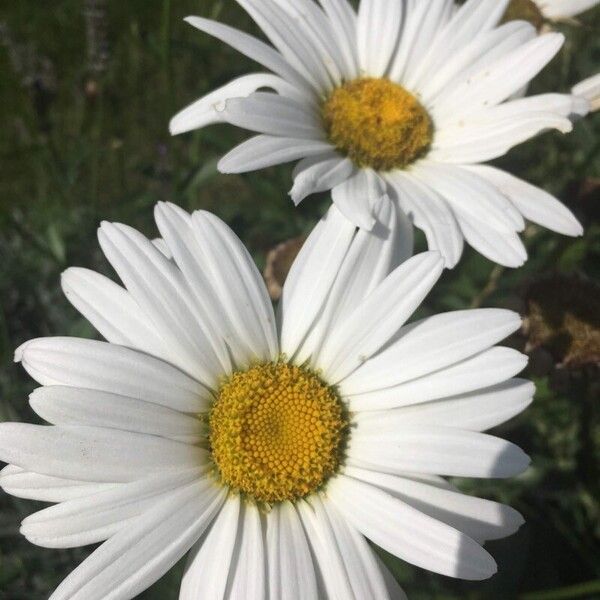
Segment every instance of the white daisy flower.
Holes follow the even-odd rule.
[[[50,425],[0,423],[0,459],[8,463],[0,475],[2,488],[15,496],[57,503],[24,519],[20,530],[30,541],[43,547],[64,548],[104,542],[55,591],[51,600],[126,600],[146,589],[189,551],[179,598],[290,599],[380,599],[405,597],[366,540],[411,563],[440,574],[471,580],[490,578],[497,566],[481,544],[511,534],[523,523],[520,514],[507,506],[462,494],[442,476],[505,478],[521,473],[529,464],[525,453],[507,441],[482,433],[521,412],[532,401],[533,384],[514,377],[527,361],[517,350],[493,346],[520,326],[519,316],[507,310],[485,309],[446,313],[404,325],[437,280],[444,266],[435,251],[414,256],[389,273],[397,222],[392,203],[378,202],[374,210],[380,224],[372,234],[354,228],[334,206],[311,234],[288,275],[276,319],[261,276],[241,242],[223,222],[206,212],[189,213],[163,203],[155,210],[163,251],[130,226],[104,223],[99,232],[101,247],[126,287],[86,269],[67,269],[62,284],[69,301],[106,337],[107,342],[64,337],[34,339],[17,349],[16,358],[41,386],[33,392],[29,403]]]
[[[599,73],[584,80],[572,88],[572,93],[583,98],[589,102],[591,111],[596,111],[600,110],[600,73]]]
[[[416,1],[362,0],[357,16],[347,0],[320,0],[321,7],[311,0],[237,0],[267,35],[273,46],[218,22],[192,16],[187,22],[225,42],[274,72],[242,76],[194,103],[174,117],[169,128],[175,134],[223,121],[260,133],[221,158],[219,170],[237,174],[299,159],[290,196],[296,204],[312,193],[332,189],[333,202],[348,219],[367,230],[374,225],[373,208],[378,197],[389,196],[425,232],[430,249],[439,250],[449,268],[457,264],[465,241],[491,260],[511,267],[521,266],[528,256],[518,234],[525,226],[525,218],[565,235],[582,235],[582,227],[570,211],[549,194],[497,168],[480,164],[504,155],[510,148],[547,129],[572,130],[571,113],[585,114],[588,108],[586,100],[563,94],[546,94],[504,102],[531,80],[556,54],[565,40],[561,34],[536,35],[535,28],[523,21],[500,24],[509,0],[469,0],[457,10],[453,0]],[[256,91],[266,87],[277,92]]]

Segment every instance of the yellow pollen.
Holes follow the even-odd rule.
[[[532,0],[511,0],[508,6],[502,21],[503,23],[515,20],[524,20],[535,26],[537,30],[541,29],[544,23],[544,17],[538,5]]]
[[[324,122],[329,139],[341,153],[345,154],[361,167],[369,167],[381,171],[404,168],[425,154],[430,146],[433,136],[433,126],[429,115],[418,99],[399,85],[386,79],[368,78],[361,78],[349,82],[335,89],[323,104],[322,111]]]
[[[259,502],[272,503],[301,498],[318,489],[338,468],[347,425],[341,402],[332,388],[326,385],[311,371],[282,362],[257,365],[244,372],[236,372],[222,385],[209,416],[209,440],[213,458],[223,483]]]

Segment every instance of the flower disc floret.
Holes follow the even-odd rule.
[[[383,171],[404,168],[425,154],[432,143],[433,127],[429,114],[416,97],[399,85],[387,79],[379,78],[361,78],[349,82],[335,89],[323,104],[322,111],[325,126],[329,139],[339,151],[351,158],[357,165]]]
[[[209,416],[210,448],[222,482],[234,490],[244,494],[259,502],[272,503],[301,498],[318,489],[338,469],[344,436],[347,426],[342,405],[335,391],[324,383],[315,373],[300,367],[281,362],[257,365],[243,372],[236,372],[222,385]]]

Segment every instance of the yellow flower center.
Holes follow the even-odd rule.
[[[335,89],[323,104],[322,111],[324,122],[329,139],[341,153],[345,154],[361,167],[369,167],[381,171],[404,168],[425,154],[431,144],[433,136],[433,125],[429,114],[417,99],[401,86],[386,79],[368,78],[361,78],[349,82]]]
[[[338,469],[347,425],[342,405],[335,391],[323,383],[316,374],[306,369],[285,363],[268,363],[255,366],[246,371],[234,373],[221,387],[209,416],[209,438],[212,455],[222,482],[235,490],[261,502],[270,503],[298,499],[315,491]]]
[[[511,0],[504,16],[502,22],[506,22],[514,20],[524,20],[535,26],[537,30],[540,30],[544,22],[543,14],[537,4],[532,0]]]

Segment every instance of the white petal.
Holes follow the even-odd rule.
[[[365,363],[344,381],[343,387],[346,393],[355,394],[395,386],[450,366],[493,346],[521,327],[521,320],[518,314],[511,311],[500,309],[478,309],[437,314],[407,326],[398,332],[398,339],[391,345]]]
[[[292,86],[277,76],[266,73],[257,73],[240,77],[217,89],[190,104],[175,115],[169,123],[169,129],[172,135],[176,135],[212,124],[226,121],[225,109],[229,100],[236,98],[245,98],[260,89],[265,88],[270,88],[284,95],[295,97]]]
[[[392,212],[395,216],[395,224],[390,229],[390,238],[395,241],[393,250],[394,254],[392,261],[392,267],[395,268],[413,256],[415,252],[414,229],[413,223],[409,215],[399,207],[397,203],[392,200],[391,204],[392,208]],[[386,224],[379,215],[377,207],[375,207],[375,216],[379,223]],[[391,200],[390,196],[384,196],[382,200],[384,202]],[[374,228],[377,229],[378,225]]]
[[[439,177],[435,183],[452,205],[453,210],[465,240],[474,248],[489,259],[504,266],[516,268],[522,265],[527,259],[527,251],[517,233],[524,227],[523,217],[513,204],[494,187],[490,185],[481,177],[476,180],[469,180],[464,175],[468,170],[462,167],[457,167],[451,178]],[[465,204],[465,199],[470,197],[472,201]]]
[[[418,87],[419,93],[427,105],[435,105],[437,99],[442,98],[445,93],[464,80],[476,66],[478,61],[494,52],[498,52],[497,48],[501,47],[500,55],[535,37],[536,33],[532,25],[523,21],[511,21],[489,31],[480,32],[467,44],[459,48],[454,53],[446,55],[446,59],[435,70],[428,73],[428,77],[424,78]]]
[[[439,130],[436,140],[447,139],[459,134],[469,128],[486,127],[491,120],[516,119],[532,114],[551,114],[557,117],[570,117],[581,112],[581,100],[572,95],[555,93],[547,93],[527,97],[517,98],[492,107],[487,107],[467,117],[450,117],[442,123],[438,123]],[[565,125],[564,131],[570,131],[569,127]]]
[[[233,48],[277,74],[285,81],[291,82],[299,93],[308,98],[311,93],[308,82],[276,51],[271,47],[258,39],[246,33],[212,20],[193,16],[185,19],[187,23],[229,45]]]
[[[344,259],[329,298],[326,311],[330,313],[328,327],[333,326],[335,322],[345,318],[382,283],[393,270],[412,256],[412,231],[403,215],[398,215],[396,207],[387,196],[381,196],[374,206],[375,227],[370,231],[358,230]],[[325,319],[325,314],[320,319],[321,324]]]
[[[507,505],[466,495],[461,493],[405,478],[350,467],[345,470],[346,475],[374,485],[416,509],[465,533],[479,542],[505,537],[514,534],[525,521],[519,513]]]
[[[340,49],[344,57],[345,63],[345,70],[348,81],[355,78],[359,75],[356,41],[356,24],[357,16],[352,7],[347,0],[319,0],[326,14],[329,18],[336,42]]]
[[[478,219],[472,218],[466,214],[459,214],[458,218],[460,227],[467,242],[480,253],[490,260],[507,267],[518,268],[526,262],[528,255],[522,242],[517,233],[498,231],[495,227],[490,227]]]
[[[250,255],[243,244],[231,229],[222,221],[207,211],[197,211],[192,216],[193,230],[198,246],[203,256],[205,270],[210,276],[210,282],[217,292],[220,300],[239,337],[252,349],[255,359],[274,360],[279,352],[274,311],[263,279]]]
[[[167,258],[171,260],[173,256],[167,244],[164,239],[159,237],[152,239],[152,242],[159,251]]]
[[[342,518],[331,502],[323,501],[320,495],[312,495],[308,501],[300,501],[297,506],[327,592],[327,598],[342,598],[350,600],[388,600],[386,585],[374,553],[362,536]]]
[[[266,600],[266,555],[263,538],[263,527],[259,510],[253,503],[244,502],[241,507],[240,525],[238,531],[238,536],[234,548],[227,590],[225,597],[232,600]],[[190,600],[196,600],[196,595]]]
[[[160,405],[137,399],[100,391],[81,388],[61,386],[44,386],[36,389],[30,396],[29,401],[34,411],[46,421],[55,425],[86,425],[160,436],[196,444],[203,437],[204,427],[199,419]]]
[[[287,502],[274,505],[267,514],[267,530],[266,534],[268,562],[269,592],[269,598],[281,600],[312,600],[317,597],[315,570],[306,538],[300,519],[293,504]]]
[[[174,260],[182,272],[196,303],[198,308],[205,315],[204,326],[211,337],[221,339],[227,356],[231,353],[234,364],[244,365],[255,356],[252,348],[256,340],[245,340],[240,331],[235,328],[233,316],[227,314],[227,309],[231,304],[232,297],[229,288],[225,290],[223,298],[211,279],[211,272],[206,263],[207,259],[193,233],[191,215],[173,204],[159,202],[155,208],[155,218],[157,225],[174,256]],[[224,366],[224,374],[231,374],[233,367],[230,359]],[[236,311],[240,308],[235,306]]]
[[[351,160],[333,152],[324,155],[303,159],[296,167],[294,175],[294,184],[290,194],[295,205],[299,204],[302,200],[311,194],[330,190],[353,175],[355,168]]]
[[[464,164],[486,162],[505,155],[515,146],[532,138],[541,132],[554,128],[564,133],[570,132],[573,127],[569,119],[551,112],[533,112],[525,111],[521,114],[507,116],[498,110],[508,106],[513,103],[506,103],[480,114],[479,118],[471,120],[462,126],[445,128],[440,131],[428,156],[429,160],[457,164]]]
[[[441,425],[474,431],[484,431],[501,424],[523,411],[531,402],[536,389],[532,382],[520,379],[512,379],[504,383],[478,391],[441,400],[414,405],[391,410],[359,412],[354,417],[357,430],[374,435],[378,433],[392,432],[400,425]]]
[[[509,233],[523,230],[525,225],[521,214],[508,199],[484,179],[461,167],[447,164],[421,161],[414,170],[414,176],[425,184],[431,186],[448,201],[459,221],[463,215],[482,222],[499,231]]]
[[[245,9],[265,34],[291,65],[307,79],[319,94],[332,88],[332,80],[317,49],[296,25],[287,13],[272,0],[236,0]]]
[[[442,29],[433,42],[425,50],[425,56],[407,73],[406,84],[412,89],[418,89],[420,84],[428,79],[448,61],[448,57],[455,55],[459,50],[472,41],[474,37],[487,31],[494,27],[505,13],[509,0],[467,0],[455,13],[448,25]]]
[[[92,483],[85,481],[53,477],[24,470],[14,465],[7,465],[0,473],[0,486],[7,493],[20,498],[49,502],[61,502],[86,496],[92,496],[123,484],[103,483]]]
[[[375,77],[381,77],[386,71],[397,45],[402,23],[404,2],[389,2],[389,0],[362,0],[359,5],[357,28],[357,42],[360,68],[365,75]]]
[[[1,423],[0,428],[0,459],[18,466],[26,470],[49,476],[93,482],[109,483],[133,481],[150,474],[168,470],[186,469],[202,465],[206,462],[206,451],[198,447],[154,436],[86,426],[43,426],[19,423]]]
[[[131,227],[104,222],[98,233],[100,244],[105,254],[134,298],[150,317],[167,345],[178,358],[177,364],[210,387],[216,386],[221,375],[230,365],[221,339],[213,337],[211,329],[206,325],[207,318],[195,302],[182,274],[173,262],[165,258],[148,239]]]
[[[508,112],[519,109],[520,110],[523,106],[532,107],[538,106],[558,114],[575,119],[587,115],[590,109],[590,105],[584,98],[571,94],[548,93],[546,94],[540,94],[521,99],[520,101],[515,100],[504,104]]]
[[[375,219],[373,215],[373,207],[385,193],[385,184],[374,171],[361,169],[354,175],[336,186],[332,191],[332,200],[342,214],[358,227],[369,231],[375,226]]]
[[[51,596],[51,600],[124,600],[133,598],[151,585],[175,564],[196,541],[212,520],[225,498],[226,491],[200,482],[183,488],[141,516],[132,524],[109,539],[66,578]]]
[[[382,197],[374,210],[377,223],[372,231],[359,230],[355,236],[340,268],[326,303],[315,322],[307,339],[297,357],[299,362],[309,359],[314,368],[320,369],[320,349],[339,321],[344,320],[387,276],[395,267],[409,258],[412,254],[412,228],[403,215],[397,215],[397,210],[387,197]]]
[[[266,135],[258,135],[244,142],[233,149],[219,161],[218,168],[222,173],[242,173],[289,162],[302,158],[316,155],[333,150],[333,146],[327,142],[316,140],[310,140],[285,137],[277,137]]]
[[[455,93],[458,88],[468,81],[471,77],[480,73],[486,68],[492,67],[501,59],[510,53],[519,49],[523,44],[536,38],[539,34],[533,25],[523,21],[519,22],[522,27],[505,30],[502,39],[496,40],[496,44],[484,47],[479,55],[474,55],[474,60],[444,86],[443,90],[431,102],[431,113],[434,120],[442,126],[446,119],[451,119],[459,115],[464,116],[470,115],[470,112],[462,114],[462,110],[439,115],[437,111],[437,106],[443,104],[446,98]],[[527,86],[523,86],[509,96],[519,97],[525,94]],[[480,110],[482,106],[474,106],[473,112]]]
[[[483,109],[467,116],[453,117],[437,124],[436,136],[428,158],[433,161],[451,162],[456,164],[485,162],[503,155],[513,147],[548,129],[556,129],[564,133],[570,132],[573,126],[569,117],[579,111],[575,97],[561,94],[545,94],[526,98],[521,98]]]
[[[323,10],[312,0],[276,0],[289,14],[299,32],[304,36],[317,52],[331,79],[336,85],[340,85],[343,80],[352,79],[355,72],[349,59],[345,54],[344,50],[336,40],[336,32]]]
[[[136,351],[104,342],[74,338],[51,337],[31,340],[19,347],[15,353],[15,360],[21,362],[28,373],[42,385],[63,385],[104,391],[162,405],[185,412],[205,412],[210,405],[211,397],[208,391],[199,383],[168,363]]]
[[[503,478],[511,477],[524,471],[529,466],[529,459],[520,448],[511,443],[487,434],[455,429],[451,427],[428,425],[399,425],[393,432],[372,435],[354,431],[349,443],[347,453],[347,465],[395,474],[404,472],[438,474],[447,476],[468,477]]]
[[[556,33],[549,33],[538,37],[524,44],[515,50],[504,55],[490,65],[486,65],[478,72],[471,75],[461,84],[448,94],[436,105],[433,117],[435,121],[451,116],[455,118],[462,114],[472,114],[479,109],[498,104],[506,99],[529,82],[555,55],[560,49],[564,42],[564,35]]]
[[[414,224],[425,232],[429,249],[438,251],[444,258],[446,268],[452,268],[458,263],[463,251],[463,237],[452,211],[445,200],[433,189],[403,171],[388,173],[387,179],[393,192],[393,197],[405,213],[413,218]]]
[[[472,539],[449,526],[423,514],[410,506],[396,499],[389,494],[370,485],[345,476],[338,476],[328,485],[327,494],[338,510],[350,523],[381,548],[417,566],[442,574],[468,580],[481,580],[492,576],[496,571],[495,562],[487,552]]]
[[[443,269],[443,261],[438,253],[428,252],[416,256],[406,261],[391,273],[380,285],[343,320],[337,323],[336,327],[323,346],[320,363],[326,378],[329,382],[336,383],[346,377],[375,353],[392,337],[417,308],[440,276]]]
[[[526,356],[515,350],[503,347],[494,347],[445,369],[396,386],[381,390],[348,396],[342,384],[339,391],[345,396],[351,411],[376,410],[406,406],[466,393],[492,386],[505,381],[520,372],[526,365],[528,360]]]
[[[50,548],[65,548],[83,546],[106,540],[125,527],[131,525],[134,519],[166,498],[176,489],[191,483],[201,477],[201,471],[197,469],[168,475],[155,475],[139,481],[128,483],[94,495],[94,496],[75,499],[41,510],[23,520],[20,531],[29,541],[37,545]]]
[[[226,101],[223,111],[223,119],[229,123],[256,132],[272,135],[311,140],[326,140],[323,124],[318,114],[303,103],[271,93],[257,92],[243,98],[233,98]]]
[[[217,600],[229,597],[225,595],[232,558],[234,552],[240,515],[240,498],[238,494],[227,499],[219,514],[213,523],[207,535],[197,543],[189,554],[182,580],[179,597],[180,600],[195,600],[202,598]]]
[[[68,268],[61,276],[62,288],[67,298],[73,305],[98,331],[108,342],[133,347],[161,358],[168,358],[165,345],[153,327],[149,318],[143,314],[139,306],[127,291],[106,277],[91,270],[79,268]]]
[[[467,168],[486,179],[495,186],[512,201],[525,218],[544,227],[562,234],[573,236],[583,235],[583,228],[571,211],[555,198],[543,190],[499,169],[485,165],[476,165]]]
[[[353,238],[355,227],[343,217],[336,207],[332,206],[325,217],[316,226],[305,243],[293,264],[284,285],[279,307],[281,318],[281,350],[291,359],[309,332],[312,325],[322,309]]]
[[[389,76],[392,81],[405,82],[412,72],[419,68],[424,54],[428,51],[441,28],[447,23],[455,8],[454,0],[429,0],[429,2],[412,2],[411,6],[406,5],[404,26],[399,39],[398,50],[390,65]]]
[[[322,516],[323,509],[315,506],[318,496],[313,496],[316,500],[310,504],[302,500],[294,504],[300,516],[312,553],[316,574],[316,581],[319,598],[347,598],[351,600],[355,598],[349,579],[349,575],[346,571],[341,554],[331,531],[331,526],[327,518]]]

